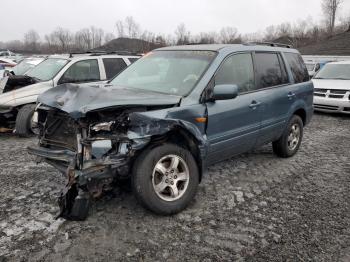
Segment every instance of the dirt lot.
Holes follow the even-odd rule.
[[[350,261],[350,117],[335,115],[316,114],[310,126],[306,129],[303,143],[299,153],[291,159],[279,159],[272,154],[271,146],[266,146],[253,152],[236,157],[211,167],[200,188],[196,198],[186,211],[171,217],[158,217],[144,210],[136,202],[132,194],[125,189],[117,188],[113,197],[107,196],[94,203],[88,220],[84,222],[72,222],[53,219],[57,212],[56,197],[64,182],[60,174],[48,165],[42,164],[37,165],[23,148],[34,143],[36,139],[21,139],[8,135],[0,135],[0,261],[109,261],[156,261],[194,261],[238,260],[255,261]]]

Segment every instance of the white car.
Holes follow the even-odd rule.
[[[19,54],[14,53],[8,50],[0,50],[0,60],[1,58],[8,59],[9,59],[16,62],[17,63],[23,59],[23,56]]]
[[[24,136],[30,134],[33,130],[33,117],[37,99],[38,96],[51,88],[61,84],[72,83],[99,83],[109,80],[140,57],[136,55],[130,55],[111,53],[113,54],[100,53],[71,54],[65,55],[54,55],[49,57],[28,72],[23,76],[16,76],[8,78],[6,83],[0,82],[0,87],[4,86],[2,95],[0,89],[0,123],[6,127],[15,127],[15,132],[19,135]]]
[[[329,112],[338,112],[343,113],[350,114],[350,61],[344,61],[342,62],[334,62],[326,64],[315,76],[312,80],[314,84],[314,109],[318,111]]]
[[[0,57],[0,65],[6,69],[4,70],[10,70],[8,71],[13,70],[11,69],[17,65],[17,63],[16,62],[10,59],[2,57]]]

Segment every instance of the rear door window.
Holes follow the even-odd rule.
[[[100,74],[99,69],[98,62],[95,58],[90,60],[85,60],[77,62],[74,64],[65,72],[60,81],[62,83],[80,83],[87,82],[100,81]]]
[[[229,84],[233,84],[238,86],[239,93],[243,93],[253,91],[256,89],[254,78],[254,72],[252,56],[249,52],[240,54],[233,55],[226,59],[220,68],[215,78],[215,85]]]
[[[266,88],[286,84],[288,83],[288,78],[285,66],[281,57],[278,53],[267,53],[259,52],[255,54],[255,59],[257,74],[257,81],[260,88]]]
[[[310,79],[307,68],[300,54],[296,53],[284,53],[284,54],[291,69],[293,77],[295,81],[295,83],[300,83],[309,81]]]
[[[111,79],[125,68],[127,67],[126,63],[125,62],[122,58],[104,58],[103,61],[105,69],[107,79]]]
[[[140,58],[129,58],[127,59],[131,62],[129,63],[133,63],[139,59]]]

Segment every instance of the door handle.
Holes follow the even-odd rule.
[[[291,92],[289,92],[287,96],[290,100],[291,99],[295,97],[297,95],[295,93]]]
[[[261,105],[261,102],[256,102],[258,101],[253,100],[249,106],[250,108],[254,109]]]

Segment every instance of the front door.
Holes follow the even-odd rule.
[[[234,84],[238,86],[239,94],[235,99],[211,102],[207,103],[208,116],[207,135],[210,145],[208,156],[208,162],[213,163],[230,157],[233,155],[247,151],[253,148],[256,142],[260,127],[262,104],[260,100],[260,93],[256,88],[252,55],[251,53],[239,53],[228,57],[221,66],[216,75],[214,81],[214,85],[227,84]]]

